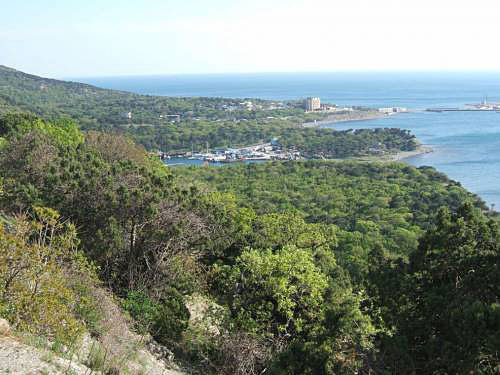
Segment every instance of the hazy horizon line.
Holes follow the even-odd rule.
[[[34,73],[16,68],[6,65],[0,64],[2,66],[28,74],[34,75],[38,75],[43,78],[62,80],[112,78],[151,77],[165,77],[169,76],[174,77],[189,76],[193,77],[200,76],[244,76],[273,75],[318,74],[334,74],[332,75],[344,74],[348,75],[357,74],[449,74],[453,75],[458,74],[500,74],[500,69],[407,69],[387,69],[357,70],[320,70],[312,71],[308,70],[286,71],[257,71],[235,72],[210,72],[152,73],[106,74],[90,74],[80,75],[62,76],[39,73]]]
[[[500,74],[500,69],[494,70],[475,69],[445,70],[428,70],[424,69],[420,70],[414,69],[381,69],[379,70],[348,70],[326,71],[270,71],[236,72],[214,72],[192,73],[150,73],[106,75],[84,75],[64,76],[54,77],[54,79],[59,79],[64,80],[82,78],[109,78],[142,77],[154,77],[177,76],[215,76],[246,75],[250,76],[254,75],[277,75],[281,74],[285,75],[300,74],[365,74],[388,73],[392,73],[435,74],[490,74],[495,73]]]

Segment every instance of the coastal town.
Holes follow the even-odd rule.
[[[303,128],[318,127],[325,124],[340,122],[370,120],[390,116],[395,114],[408,112],[407,108],[397,107],[370,108],[351,106],[339,106],[334,104],[322,103],[320,97],[309,97],[303,100],[292,102],[267,102],[256,104],[249,100],[239,103],[240,107],[224,106],[226,111],[235,111],[243,108],[249,111],[270,110],[292,106],[302,109],[306,114],[313,113],[323,115],[319,121],[307,122],[302,124]],[[208,163],[229,163],[245,161],[290,160],[298,160],[303,158],[299,150],[293,149],[284,149],[279,142],[279,137],[270,140],[238,148],[211,148],[207,141],[205,152],[197,152],[193,150],[186,152],[168,153],[159,151],[158,154],[162,160],[175,159],[199,160]],[[374,144],[371,152],[378,154],[385,153]],[[172,121],[179,122],[179,116]],[[273,118],[269,117],[264,120]]]
[[[300,152],[296,150],[282,150],[276,138],[269,143],[265,143],[247,147],[239,148],[219,149],[215,149],[213,153],[199,154],[192,154],[189,159],[193,159],[204,160],[208,162],[215,163],[219,162],[224,163],[228,163],[242,161],[254,161],[277,160],[297,160],[301,158]]]
[[[285,119],[298,113],[307,114],[316,114],[332,120],[332,122],[353,120],[378,117],[400,113],[408,112],[408,108],[398,107],[391,107],[375,108],[352,105],[340,105],[329,103],[323,103],[319,97],[308,97],[304,99],[284,101],[276,101],[257,99],[245,99],[241,100],[216,98],[213,102],[203,104],[209,109],[204,112],[189,110],[181,111],[157,112],[154,120],[162,124],[169,123],[179,123],[187,120],[194,121],[208,120],[213,121],[231,120],[237,122],[258,118],[262,120]],[[135,113],[131,108],[120,114],[121,119],[132,122],[142,115]]]
[[[229,163],[247,161],[287,160],[297,160],[301,159],[301,155],[299,151],[295,150],[283,150],[279,144],[276,137],[271,142],[258,144],[256,145],[239,148],[217,148],[212,151],[209,150],[208,145],[205,153],[198,153],[190,152],[173,155],[167,155],[166,153],[158,152],[158,156],[163,160],[168,160],[172,158],[185,158],[189,160],[200,160],[209,163]]]

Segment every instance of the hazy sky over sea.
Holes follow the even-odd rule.
[[[500,66],[500,49],[496,48],[500,27],[500,2],[496,0],[315,0],[204,0],[25,0],[21,1],[2,1],[0,9],[0,64],[49,77],[197,73],[372,70],[498,70]]]

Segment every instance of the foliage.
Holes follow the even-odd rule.
[[[179,339],[183,331],[187,328],[190,315],[189,311],[185,305],[183,296],[176,290],[170,287],[164,294],[160,303],[157,313],[158,314],[152,327],[153,331],[153,336],[161,343],[166,343],[170,340],[174,340]]]
[[[280,132],[278,141],[283,148],[299,150],[305,158],[343,158],[368,155],[372,154],[377,155],[384,153],[398,151],[410,151],[415,150],[417,145],[415,137],[406,130],[386,128],[349,130],[341,131],[337,131],[332,129],[316,128],[301,128],[295,129],[291,128]]]
[[[85,323],[85,327],[88,333],[95,337],[101,337],[104,333],[103,322],[103,309],[99,301],[93,293],[96,287],[100,285],[95,276],[96,272],[95,267],[89,275],[74,275],[69,281],[69,286],[73,291],[77,298],[75,305],[74,314],[77,319]]]
[[[49,137],[58,145],[69,146],[75,147],[82,143],[84,139],[83,135],[79,130],[75,122],[67,118],[63,118],[53,122],[47,122],[31,114],[22,114],[8,113],[0,118],[0,136],[7,137],[13,137],[22,135],[32,131],[36,131]]]
[[[178,189],[172,182],[172,177],[166,168],[157,161],[151,158],[140,147],[127,147],[128,141],[106,135],[89,134],[84,144],[61,145],[54,140],[54,136],[44,134],[36,128],[8,139],[8,143],[0,156],[0,164],[4,181],[4,193],[0,198],[4,208],[11,211],[26,210],[35,204],[53,207],[80,228],[80,239],[87,255],[99,265],[101,276],[112,283],[116,290],[150,287],[153,294],[161,295],[173,262],[179,254],[190,254],[193,243],[205,235],[205,224],[195,211],[188,211],[194,191]]]
[[[161,343],[175,346],[176,352],[196,362],[199,373],[240,374],[372,374],[376,373],[421,374],[471,373],[492,374],[498,372],[499,322],[499,226],[485,217],[485,203],[430,167],[415,168],[399,163],[328,162],[324,161],[276,162],[221,168],[180,168],[172,171],[122,135],[95,132],[81,133],[73,124],[50,122],[27,115],[10,115],[0,118],[3,143],[0,149],[0,314],[10,320],[17,329],[55,337],[59,343],[76,337],[85,328],[98,337],[103,311],[107,321],[117,309],[101,309],[93,289],[98,284],[95,274],[119,296],[124,298],[124,306],[138,322],[140,332],[149,332]],[[211,317],[204,316],[203,328],[193,322],[183,300],[194,292],[218,304]],[[360,142],[346,148],[350,153],[359,151],[389,133],[373,131],[334,135],[345,142],[357,136]],[[106,353],[99,349],[88,359],[96,369],[104,366]],[[311,129],[311,139],[329,136]],[[412,140],[408,133],[400,139]],[[402,142],[393,147],[408,147]]]
[[[486,209],[484,203],[444,175],[428,167],[415,168],[401,163],[381,163],[309,161],[305,162],[273,162],[216,168],[177,168],[172,171],[187,183],[194,183],[199,190],[208,189],[234,194],[238,205],[255,211],[257,219],[252,219],[251,233],[239,238],[239,248],[246,245],[256,248],[268,248],[288,241],[299,246],[301,233],[311,232],[310,226],[306,229],[301,222],[318,224],[315,233],[309,236],[317,239],[317,244],[322,244],[335,252],[338,263],[347,270],[356,281],[364,280],[369,270],[370,260],[369,255],[372,250],[380,248],[390,257],[406,257],[418,246],[418,239],[426,228],[430,228],[436,210],[443,205],[456,210],[465,199],[473,199],[476,205]],[[226,261],[230,251],[235,252],[235,248],[228,245],[225,255]]]
[[[152,326],[157,314],[158,304],[153,301],[144,293],[137,291],[129,291],[126,298],[123,302],[123,308],[136,320],[136,327],[139,333],[143,334],[149,331],[150,326]]]
[[[361,296],[347,294],[338,300],[329,301],[326,310],[324,319],[309,334],[305,339],[294,342],[284,352],[280,354],[272,365],[270,374],[322,374],[329,375],[358,373],[365,370],[367,366],[367,356],[373,349],[372,336],[376,333],[369,317],[360,310]]]
[[[183,297],[175,289],[171,288],[164,293],[161,301],[154,301],[143,292],[133,291],[129,292],[123,306],[131,315],[136,320],[139,333],[149,332],[159,343],[167,343],[171,340],[178,340],[182,332],[186,329],[190,314],[184,303]]]
[[[228,107],[238,107],[242,99],[204,98],[182,98],[142,95],[120,91],[104,89],[85,84],[48,79],[28,74],[0,65],[0,101],[4,102],[0,107],[0,114],[11,111],[22,112],[30,112],[49,120],[53,120],[65,115],[69,116],[84,126],[89,127],[136,124],[163,125],[169,125],[169,120],[166,115],[180,115],[184,118],[201,118],[215,119],[226,117],[255,118],[256,114],[249,110],[227,111]],[[282,110],[268,111],[267,116],[271,116],[284,112]],[[257,99],[252,100],[258,105],[263,105],[265,101]],[[283,113],[292,114],[300,111],[291,109]],[[129,112],[133,114],[130,122],[126,115]]]
[[[298,151],[307,158],[342,158],[384,154],[390,152],[415,150],[417,144],[414,136],[405,130],[395,129],[368,129],[337,131],[333,129],[311,128],[303,128],[297,119],[291,120],[272,119],[264,122],[256,120],[239,122],[229,121],[206,121],[185,122],[156,127],[144,126],[129,127],[125,130],[136,140],[150,149],[158,149],[170,152],[181,151],[205,151],[207,143],[210,147],[234,147],[245,146],[260,143],[269,143],[273,138],[277,138],[277,143],[283,150]]]
[[[278,356],[272,367],[274,373],[307,373],[308,369],[323,368],[323,373],[335,373],[340,369],[348,373],[362,367],[367,354],[372,347],[371,337],[375,332],[369,318],[361,309],[361,303],[367,298],[361,293],[355,294],[328,250],[307,239],[314,238],[324,245],[323,240],[314,236],[319,234],[317,224],[307,224],[297,219],[299,236],[279,243],[275,251],[244,250],[232,266],[215,267],[215,273],[219,275],[218,293],[230,311],[229,332],[245,332],[254,336],[245,338],[242,350],[251,346],[256,350],[255,355],[235,356],[233,366],[238,369],[250,366],[256,374],[263,370]],[[272,237],[288,227],[287,216],[274,215],[278,222],[272,227],[266,228],[266,233]],[[227,350],[227,340],[219,344]],[[300,360],[310,356],[311,362]],[[273,353],[273,357],[266,357],[266,353]],[[273,216],[269,214],[264,223]],[[336,368],[332,372],[326,368]],[[231,341],[231,335],[225,339]],[[262,232],[254,235],[259,237]],[[261,358],[267,358],[263,363]]]
[[[4,226],[0,227],[0,281],[2,291],[0,297],[1,314],[9,320],[17,330],[51,336],[62,342],[72,342],[83,330],[82,322],[75,317],[78,299],[71,287],[70,280],[79,274],[88,272],[86,262],[76,253],[77,239],[74,225],[60,222],[58,213],[48,208],[36,207],[35,211],[37,219],[33,221],[21,216],[16,218],[12,227],[8,229]]]
[[[410,350],[416,360],[415,365],[420,371],[432,373],[441,372],[466,374],[475,371],[492,374],[499,370],[500,360],[498,349],[500,345],[500,272],[498,268],[500,261],[500,231],[497,224],[487,220],[468,203],[452,214],[446,209],[440,210],[435,229],[427,233],[420,243],[419,249],[412,256],[410,264],[410,276],[414,283],[415,307],[413,320],[405,330],[413,344]]]
[[[269,334],[289,336],[299,333],[305,329],[304,325],[314,319],[314,315],[318,313],[323,300],[323,294],[328,284],[327,277],[315,266],[312,254],[306,250],[301,250],[288,245],[274,254],[269,250],[265,251],[247,250],[238,258],[234,267],[227,271],[227,280],[224,287],[225,296],[229,307],[237,325],[246,331],[262,334]]]

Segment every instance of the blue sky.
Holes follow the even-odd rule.
[[[500,53],[496,47],[500,24],[497,20],[500,9],[499,1],[485,0],[466,1],[462,0],[287,0],[255,0],[251,1],[231,0],[144,0],[140,1],[112,0],[26,0],[22,1],[6,1],[0,8],[0,63],[21,70],[50,77],[243,72],[379,70],[498,70],[500,66]]]

